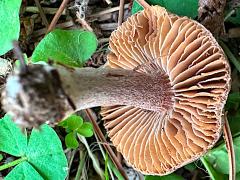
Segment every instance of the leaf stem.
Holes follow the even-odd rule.
[[[1,166],[0,167],[0,171],[4,170],[11,167],[16,165],[27,160],[27,157],[22,157],[18,159],[8,163]]]
[[[83,170],[85,164],[86,158],[87,153],[84,151],[79,150],[80,157],[80,161],[78,167],[76,175],[75,180],[81,179],[82,174],[82,170]]]
[[[212,172],[212,170],[209,165],[207,161],[204,157],[201,157],[200,159],[207,171],[210,176],[210,177],[212,180],[216,180],[216,178]]]

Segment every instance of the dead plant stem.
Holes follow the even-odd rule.
[[[224,128],[223,127],[224,134],[224,138],[226,143],[226,147],[228,152],[229,162],[229,180],[235,180],[236,170],[235,154],[234,149],[233,140],[231,132],[228,121],[227,117],[227,113],[225,113],[224,117],[225,121]]]
[[[120,0],[119,10],[118,21],[118,25],[119,27],[122,23],[124,18],[124,5],[125,1],[124,0]]]
[[[59,8],[51,22],[47,30],[46,34],[47,34],[52,31],[55,27],[59,18],[67,5],[69,1],[70,0],[63,0]]]
[[[86,109],[85,111],[89,119],[93,125],[94,129],[95,132],[100,140],[106,144],[103,144],[104,147],[108,153],[111,159],[121,174],[124,178],[124,179],[128,179],[128,178],[122,166],[118,160],[118,159],[109,145],[108,145],[106,140],[102,132],[101,131],[101,130],[96,122],[96,118],[94,114],[91,109]]]
[[[49,24],[48,22],[45,14],[44,11],[39,2],[39,0],[34,0],[37,7],[39,11],[40,15],[41,18],[44,25],[48,28]]]

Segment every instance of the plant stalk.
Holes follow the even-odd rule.
[[[8,163],[1,166],[0,167],[0,171],[4,170],[13,166],[20,164],[22,162],[26,161],[27,159],[27,157],[22,157],[18,159]]]

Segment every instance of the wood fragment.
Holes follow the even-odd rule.
[[[231,38],[239,38],[240,36],[240,27],[235,27],[237,28],[232,28],[228,30],[228,37]]]
[[[45,14],[48,14],[53,15],[57,12],[58,8],[52,8],[46,7],[42,7],[43,10]],[[39,13],[40,12],[39,9],[34,6],[27,6],[25,10],[25,12],[34,13]],[[61,15],[66,15],[66,11],[65,8]]]
[[[37,7],[39,11],[40,15],[41,18],[44,25],[48,28],[49,24],[48,22],[45,14],[44,11],[39,2],[39,0],[34,0]]]
[[[98,40],[99,44],[101,44],[109,42],[109,38],[101,38]]]
[[[112,1],[110,0],[103,0],[109,5],[113,4],[112,3]]]
[[[210,30],[212,34],[216,37],[217,37],[222,34],[223,34],[224,30],[224,23],[223,25],[224,19],[224,11],[226,3],[226,0],[199,0],[198,17],[198,19],[202,25],[203,24],[208,30]]]
[[[235,180],[236,173],[236,169],[235,154],[234,149],[233,140],[230,128],[227,117],[227,113],[225,113],[224,116],[225,122],[223,130],[224,132],[224,138],[226,143],[226,147],[228,152],[229,162],[229,180]]]
[[[113,8],[106,9],[102,11],[96,12],[98,13],[91,14],[88,16],[86,17],[92,17],[90,18],[98,17],[102,16],[102,15],[111,13],[117,11],[119,11],[120,7],[118,5],[117,7],[113,7]],[[124,5],[124,9],[130,8],[129,7],[129,3]]]
[[[106,31],[109,30],[109,31],[114,30],[118,27],[118,23],[101,23],[103,24],[99,24],[99,26],[101,29]]]

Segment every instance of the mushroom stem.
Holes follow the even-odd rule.
[[[167,77],[161,72],[157,72],[151,75],[130,70],[119,69],[101,68],[96,69],[92,68],[82,68],[72,71],[65,68],[59,68],[58,70],[64,91],[66,92],[76,106],[78,110],[83,109],[99,106],[105,106],[124,105],[133,106],[141,108],[148,110],[157,111],[161,111],[166,108],[173,104],[171,99],[172,95],[171,86],[169,81]]]
[[[155,72],[151,74],[142,73],[132,70],[101,68],[96,69],[92,68],[82,68],[72,69],[58,65],[54,68],[47,65],[31,65],[28,72],[12,75],[8,79],[4,93],[3,105],[5,110],[11,113],[21,126],[37,126],[46,121],[55,122],[64,118],[75,110],[79,110],[99,106],[104,106],[125,105],[138,107],[146,110],[161,111],[172,105],[172,92],[170,82],[165,74],[161,71]]]

